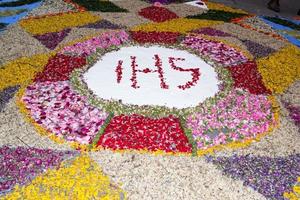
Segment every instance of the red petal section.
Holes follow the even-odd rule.
[[[101,146],[105,148],[109,148],[114,150],[121,149],[133,149],[138,150],[145,149],[151,151],[162,150],[166,152],[192,152],[192,146],[189,142],[182,129],[180,125],[179,119],[175,118],[172,116],[158,119],[154,119],[146,117],[139,115],[133,115],[129,116],[121,115],[113,118],[98,142],[97,146]]]
[[[69,56],[61,54],[57,54],[49,60],[43,71],[43,72],[38,73],[35,78],[36,83],[37,82],[52,81],[54,82],[59,81],[64,81],[69,79],[69,76],[72,71],[76,68],[82,67],[82,66],[86,64],[86,58],[82,56],[81,57],[77,57]]]
[[[139,11],[139,15],[143,16],[143,17],[153,21],[156,22],[162,22],[176,18],[178,18],[178,16],[174,13],[167,9],[168,8],[153,6],[148,7],[144,8]]]
[[[139,43],[157,43],[172,44],[177,43],[177,39],[180,35],[179,33],[165,32],[148,32],[139,31],[135,32],[131,32],[131,36],[133,39],[134,40]]]
[[[268,94],[272,93],[263,85],[262,78],[258,71],[256,63],[253,61],[248,61],[248,62],[238,65],[230,67],[228,67],[234,80],[234,85],[236,88],[240,88],[247,89],[250,93],[259,95],[260,94]]]

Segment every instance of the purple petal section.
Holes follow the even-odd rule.
[[[158,2],[162,4],[168,4],[176,1],[174,0],[147,0],[151,3],[153,3]]]
[[[296,154],[285,157],[278,157],[274,158],[266,157],[259,157],[247,155],[245,156],[219,157],[216,158],[212,157],[208,157],[209,161],[217,165],[227,175],[229,175],[234,178],[239,179],[244,181],[244,185],[252,187],[255,190],[262,194],[269,199],[284,200],[283,193],[286,192],[291,192],[293,186],[297,181],[297,179],[300,175],[300,154]]]
[[[300,130],[300,107],[298,107],[291,105],[287,103],[284,103],[285,107],[289,110],[289,115],[290,117],[298,127]]]
[[[122,28],[121,26],[114,24],[106,20],[100,20],[100,21],[93,23],[78,27],[81,28],[87,28],[102,29],[118,29]]]
[[[0,92],[0,112],[4,110],[5,106],[18,90],[19,88],[19,86],[15,86],[11,87],[8,87],[1,91]]]
[[[34,37],[40,41],[43,45],[52,50],[54,50],[59,43],[67,36],[71,29],[64,29],[63,31],[59,32],[54,32],[48,33],[41,35],[35,35]]]
[[[22,185],[27,183],[31,181],[34,177],[44,172],[47,168],[59,167],[60,163],[66,158],[73,157],[77,153],[69,151],[58,151],[46,149],[28,148],[23,147],[11,148],[7,146],[2,146],[0,149],[0,195],[11,191],[16,184]]]
[[[194,32],[200,34],[202,34],[212,36],[227,37],[233,36],[229,34],[222,31],[211,28],[201,28],[203,29],[199,29],[192,32]]]
[[[275,50],[271,48],[267,47],[252,41],[248,40],[245,40],[241,42],[243,42],[243,43],[254,57],[257,58],[266,57],[271,54],[275,52]]]

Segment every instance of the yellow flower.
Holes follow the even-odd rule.
[[[225,22],[208,20],[192,19],[178,18],[160,23],[148,23],[139,25],[132,28],[132,31],[136,31],[153,32],[153,31],[160,32],[171,32],[186,33],[192,30],[198,29],[200,28],[207,27],[220,24],[222,24]]]
[[[25,186],[16,186],[13,192],[4,197],[4,199],[11,200],[19,199],[36,200],[36,199],[47,200],[53,199],[58,200],[74,199],[79,200],[93,199],[106,200],[112,200],[123,199],[126,197],[124,191],[110,183],[109,177],[105,176],[99,166],[86,155],[79,156],[72,161],[65,161],[59,169],[50,169],[44,174],[37,177],[29,184]]]
[[[299,200],[300,198],[300,177],[298,177],[298,181],[293,188],[293,191],[291,192],[285,192],[284,195],[285,198],[291,200]]]
[[[206,6],[207,5],[209,9],[216,10],[220,10],[230,12],[244,14],[248,14],[248,13],[240,9],[236,9],[226,6],[222,4],[210,2],[206,2]]]
[[[259,71],[262,76],[264,83],[268,89],[275,93],[282,93],[295,81],[300,78],[300,50],[296,47],[292,45],[288,45],[288,46],[275,53],[268,57],[257,60],[258,68]]]
[[[29,83],[36,73],[42,71],[48,60],[51,55],[52,54],[39,54],[41,55],[37,55],[30,57],[22,57],[18,59],[8,63],[0,68],[1,79],[0,80],[0,90],[10,86],[21,85],[25,85]]]
[[[88,12],[78,12],[76,13],[64,13],[55,15],[51,15],[40,18],[34,18],[21,20],[19,23],[26,31],[32,34],[42,34],[50,32],[55,32],[62,31],[63,29],[72,27],[81,26],[89,23],[93,23],[101,19],[99,18],[101,17],[93,15]]]

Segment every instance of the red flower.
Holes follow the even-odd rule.
[[[182,72],[191,72],[192,77],[192,81],[187,82],[185,85],[180,85],[177,87],[183,90],[190,88],[195,85],[198,81],[200,77],[201,73],[199,68],[193,68],[185,69],[176,66],[175,61],[183,61],[186,59],[180,58],[169,57],[169,62],[172,68],[173,69]]]
[[[227,68],[229,69],[234,80],[234,87],[239,88],[247,89],[250,93],[259,95],[260,94],[270,94],[271,92],[264,85],[262,81],[262,78],[258,71],[256,63],[253,61],[249,61],[247,62],[242,64],[229,67]]]
[[[156,22],[162,22],[176,18],[178,18],[178,16],[174,13],[167,9],[168,8],[153,6],[148,7],[144,8],[139,11],[139,15],[143,16],[143,17],[153,21]]]
[[[189,142],[182,129],[180,125],[179,119],[173,117],[173,116],[157,119],[150,118],[139,115],[131,115],[129,116],[121,115],[113,118],[110,123],[107,127],[104,133],[100,138],[98,142],[97,146],[101,146],[105,148],[109,148],[114,150],[119,149],[135,149],[137,150],[146,149],[151,151],[162,150],[166,152],[192,152],[192,146]]]
[[[35,82],[37,82],[52,81],[52,82],[68,80],[69,78],[70,73],[76,68],[82,67],[82,66],[86,64],[86,58],[82,56],[81,57],[77,57],[69,56],[61,54],[57,54],[49,60],[43,71],[43,72],[38,73],[35,78]]]
[[[121,59],[120,61],[119,59],[118,64],[115,70],[115,71],[117,74],[117,83],[121,83],[120,82],[122,79],[123,70],[122,65],[123,61]]]
[[[155,63],[156,68],[157,66],[157,70],[151,70],[148,68],[142,69],[138,69],[138,65],[136,61],[136,56],[130,56],[131,59],[132,75],[130,79],[132,83],[131,87],[136,88],[134,89],[140,88],[137,81],[137,73],[158,73],[160,80],[160,84],[161,88],[166,89],[170,88],[169,87],[166,83],[165,81],[164,74],[162,67],[162,63],[160,58],[158,55],[154,55]],[[123,61],[120,61],[118,62],[122,64]],[[119,68],[121,67],[122,70],[122,66],[117,68]]]

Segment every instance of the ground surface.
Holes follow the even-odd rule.
[[[175,1],[169,0],[149,1],[135,0],[95,1],[69,0],[19,1],[1,0],[0,5],[0,157],[0,198],[7,199],[212,199],[249,199],[253,200],[268,199],[300,199],[300,20],[294,15],[300,7],[296,1],[282,2],[281,16],[266,9],[264,1]]]

